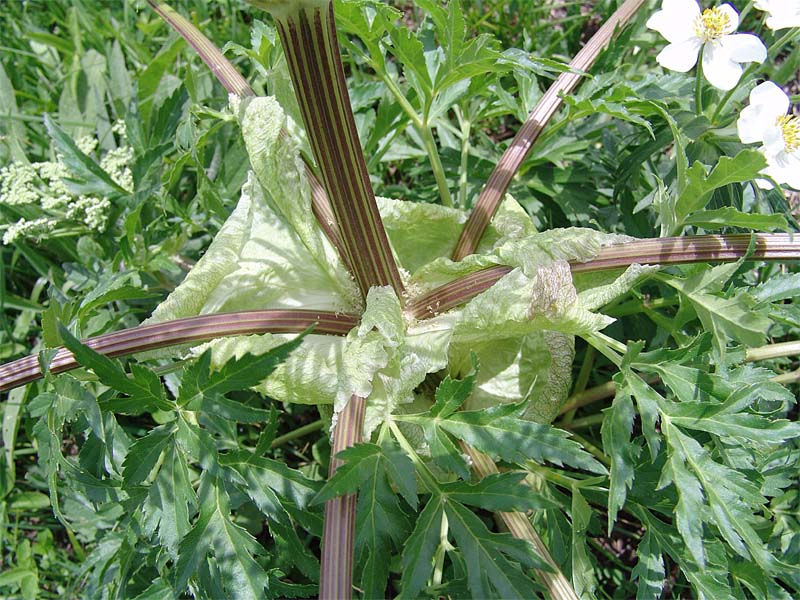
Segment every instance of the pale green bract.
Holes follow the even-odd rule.
[[[575,335],[591,334],[608,325],[613,320],[593,311],[629,289],[648,269],[636,266],[621,274],[579,278],[580,289],[575,287],[567,260],[590,260],[602,246],[628,239],[581,228],[537,233],[527,213],[509,196],[502,205],[476,253],[455,264],[449,258],[467,216],[464,211],[440,206],[379,198],[379,207],[410,298],[462,276],[495,264],[514,267],[497,284],[459,308],[426,320],[416,320],[403,311],[401,300],[390,287],[372,288],[363,307],[357,288],[311,214],[311,196],[295,141],[279,132],[293,127],[274,98],[232,99],[232,109],[238,117],[253,169],[243,188],[240,201],[205,253],[182,283],[155,311],[149,323],[194,315],[252,309],[305,308],[362,314],[362,322],[343,338],[312,334],[258,389],[280,401],[332,405],[336,414],[354,393],[367,398],[366,437],[393,412],[412,402],[419,408],[425,376],[444,370],[454,377],[471,371],[473,352],[481,365],[468,408],[530,399],[528,417],[543,422],[552,421],[569,392]],[[262,354],[282,342],[288,336],[267,334],[214,340],[192,349],[194,355],[211,348],[215,366],[248,353]]]

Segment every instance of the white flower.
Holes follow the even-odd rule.
[[[750,95],[750,105],[742,110],[737,123],[738,134],[743,143],[762,143],[761,150],[767,159],[768,165],[762,173],[769,176],[780,184],[787,184],[794,189],[800,189],[800,117],[786,114],[790,107],[790,100],[784,91],[773,82],[764,82],[753,89]],[[772,184],[766,180],[760,179],[756,182],[761,188],[772,188]]]
[[[766,23],[769,28],[775,30],[794,27],[800,27],[800,0],[755,0],[754,4],[757,9],[764,11],[768,13]]]
[[[657,61],[667,69],[687,73],[697,62],[698,54],[703,51],[702,65],[703,73],[711,85],[722,90],[729,90],[736,86],[743,70],[740,63],[764,61],[767,55],[766,47],[757,36],[750,34],[735,34],[739,21],[739,15],[729,3],[702,11],[696,0],[663,0],[662,9],[651,16],[647,23],[647,27],[655,30],[670,42],[657,56]]]

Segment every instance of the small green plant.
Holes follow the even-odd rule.
[[[178,33],[142,71],[137,89],[120,75],[95,79],[113,101],[95,103],[96,137],[78,143],[50,116],[44,120],[54,156],[31,164],[20,150],[28,132],[7,121],[9,165],[1,171],[6,245],[51,283],[48,302],[6,293],[20,331],[40,315],[39,353],[0,366],[0,389],[13,389],[3,407],[2,520],[29,501],[47,500],[79,565],[62,578],[76,595],[127,597],[533,597],[789,597],[800,592],[797,477],[800,433],[787,358],[796,354],[798,276],[775,262],[800,259],[794,220],[781,185],[796,186],[797,118],[786,114],[791,101],[774,82],[754,85],[758,76],[783,83],[800,57],[789,34],[733,34],[741,17],[730,4],[702,10],[694,0],[664,1],[660,11],[639,16],[643,0],[624,0],[568,64],[547,54],[568,44],[571,4],[540,54],[524,31],[520,48],[502,48],[492,34],[472,34],[468,20],[481,6],[420,0],[401,24],[401,12],[378,1],[253,0],[273,17],[219,50],[181,12],[149,0],[150,7]],[[34,547],[13,537],[12,567],[0,587],[33,598],[41,591],[34,555],[56,555],[45,533]],[[186,40],[230,95],[226,106],[206,106],[214,83],[191,64],[180,79],[167,74]],[[516,128],[499,159],[491,129]],[[18,465],[23,431],[38,463]],[[78,238],[60,276],[57,255],[68,238]],[[7,356],[20,353],[19,334],[6,326]],[[103,204],[103,227],[94,227],[84,206]],[[696,76],[653,74],[653,60],[671,70],[696,70]],[[15,490],[16,471],[23,468],[34,493]],[[24,230],[34,219],[51,219],[50,231]],[[79,95],[79,84],[63,92],[65,108]],[[126,66],[120,47],[111,45],[109,59]],[[77,36],[80,12],[65,17]],[[139,29],[153,31],[155,24],[140,16]],[[482,9],[507,14],[499,1]],[[81,73],[105,71],[88,61]],[[113,358],[136,354],[126,366]],[[314,444],[299,441],[322,430]]]

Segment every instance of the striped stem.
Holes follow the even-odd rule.
[[[165,347],[226,336],[265,333],[299,332],[316,323],[316,333],[343,336],[358,323],[358,317],[339,313],[308,310],[263,310],[198,316],[127,329],[85,340],[90,347],[109,356],[122,356]],[[602,248],[596,257],[590,261],[570,263],[573,273],[623,268],[635,263],[664,265],[719,261],[726,262],[738,260],[746,255],[753,237],[754,249],[748,260],[800,260],[800,240],[791,234],[734,234],[690,237],[647,239]],[[410,302],[406,309],[416,319],[427,319],[468,301],[489,288],[512,269],[506,266],[494,266],[471,274],[448,283]],[[32,355],[0,366],[0,392],[41,378],[37,355]],[[67,350],[60,350],[52,364],[52,372],[62,372],[78,367]]]
[[[171,346],[229,336],[269,333],[299,333],[313,326],[316,334],[344,336],[358,323],[358,318],[352,315],[324,311],[302,310],[259,310],[198,316],[131,328],[87,339],[82,342],[97,352],[110,357],[117,357]],[[42,374],[37,355],[32,355],[0,366],[0,391],[8,390],[41,378]],[[69,350],[60,348],[49,366],[52,373],[59,373],[80,367]]]
[[[574,90],[583,77],[580,72],[563,72],[542,97],[518,132],[494,169],[482,191],[466,223],[453,254],[453,260],[457,261],[474,252],[485,230],[505,195],[512,180],[530,151],[531,147],[563,102],[562,97]],[[624,26],[634,15],[646,0],[626,0],[620,7],[604,24],[578,53],[569,65],[573,70],[586,71],[590,68],[617,29]]]
[[[190,44],[228,92],[243,98],[256,95],[249,84],[214,44],[188,20],[166,4],[148,0],[151,7],[182,37]],[[325,190],[307,159],[304,155],[305,173],[310,185],[312,194],[312,211],[321,228],[349,270],[350,266],[345,254],[343,242]],[[281,137],[288,135],[285,130],[281,130]]]
[[[151,0],[147,0],[152,9],[162,17],[198,54],[210,69],[212,73],[220,82],[228,92],[240,97],[254,96],[255,95],[248,82],[235,68],[215,45],[188,20],[168,5]]]
[[[520,512],[496,512],[497,516],[512,535],[519,539],[525,540],[532,544],[538,556],[542,558],[554,570],[550,571],[535,570],[537,577],[546,586],[549,593],[549,597],[555,600],[578,600],[576,593],[552,557],[547,547],[531,524],[526,515]],[[489,475],[499,473],[499,469],[490,457],[471,447],[462,441],[461,448],[470,457],[473,469],[480,479]]]
[[[511,267],[499,265],[474,272],[443,285],[409,302],[406,307],[407,312],[417,319],[426,319],[447,311],[469,300],[490,288],[505,275],[512,271]]]
[[[800,236],[792,234],[742,234],[644,239],[603,247],[594,258],[583,262],[571,261],[570,265],[572,273],[583,273],[624,268],[634,264],[671,265],[708,262],[732,262],[747,256],[748,260],[781,261],[800,260]],[[512,269],[507,266],[494,266],[470,274],[452,281],[410,301],[405,309],[416,319],[430,318],[466,302],[488,289]],[[746,256],[752,240],[754,252]]]
[[[628,243],[611,245],[604,248],[590,261],[571,264],[573,273],[591,272],[626,267],[633,263],[670,265],[709,262],[728,262],[738,260],[747,255],[751,241],[753,241],[753,253],[746,258],[750,260],[783,261],[800,260],[800,236],[793,234],[710,234],[712,235],[643,239]]]
[[[328,500],[325,505],[321,555],[320,599],[342,600],[352,597],[353,560],[357,495],[352,494]],[[342,451],[361,441],[366,400],[358,396],[353,396],[345,407],[338,415],[332,445],[329,472],[329,479],[344,462],[336,456]]]
[[[403,285],[380,216],[364,160],[349,100],[334,21],[333,4],[330,0],[264,0],[255,4],[272,12],[279,32],[311,147],[343,239],[344,251],[360,289],[365,297],[370,287],[389,285],[402,295]]]

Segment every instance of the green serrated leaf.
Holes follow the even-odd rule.
[[[158,461],[166,446],[172,441],[176,429],[174,424],[170,423],[153,429],[145,436],[133,443],[130,447],[123,463],[123,480],[126,486],[132,486],[141,483],[148,477]]]
[[[661,442],[661,437],[655,429],[659,418],[659,403],[662,397],[636,374],[626,368],[623,372],[624,378],[624,384],[636,401],[641,421],[642,429],[651,457],[651,461],[654,462],[659,453]],[[620,380],[615,379],[619,385]]]
[[[384,460],[383,462],[385,470],[391,481],[395,485],[402,496],[412,509],[416,510],[418,505],[417,486],[417,482],[413,463],[409,457],[403,452],[391,438],[387,438],[381,441],[381,447]]]
[[[736,438],[740,441],[745,441],[759,446],[774,443],[784,443],[794,438],[800,437],[800,424],[783,419],[769,419],[760,415],[743,413],[723,414],[719,413],[720,406],[707,406],[696,404],[678,404],[671,403],[664,406],[672,423],[684,428],[702,431],[724,437]]]
[[[572,494],[571,512],[572,528],[571,552],[572,560],[572,581],[575,592],[580,597],[593,597],[597,583],[594,572],[594,566],[589,554],[587,537],[592,511],[588,503],[577,488]]]
[[[444,507],[448,522],[458,547],[463,554],[469,567],[467,572],[469,588],[474,598],[530,598],[535,595],[536,585],[513,563],[509,562],[508,558],[529,567],[547,568],[528,543],[513,537],[509,534],[498,534],[489,532],[483,522],[472,512],[457,502],[447,502]]]
[[[470,476],[470,470],[463,455],[456,446],[448,433],[440,428],[434,422],[422,423],[423,434],[431,452],[431,456],[438,465],[446,470],[451,471],[463,479],[468,479]]]
[[[788,223],[783,215],[777,214],[767,214],[745,213],[733,207],[725,207],[717,209],[697,211],[689,215],[684,221],[684,225],[691,225],[709,230],[718,229],[724,227],[737,227],[760,231],[786,230]]]
[[[769,319],[752,308],[748,303],[748,297],[741,292],[729,297],[722,297],[714,294],[715,289],[731,276],[734,265],[721,265],[705,271],[696,277],[684,280],[674,277],[667,278],[667,283],[679,291],[689,301],[707,330],[712,332],[720,349],[724,349],[726,340],[730,338],[750,346],[757,346],[763,343],[767,331],[771,324]]]
[[[148,491],[142,509],[144,514],[143,529],[150,534],[156,532],[159,540],[168,550],[173,559],[178,558],[178,545],[190,529],[190,517],[193,507],[197,506],[198,499],[190,480],[186,457],[176,443],[167,449],[161,468]]]
[[[637,546],[637,563],[631,574],[633,579],[637,580],[637,593],[636,600],[658,600],[661,596],[665,581],[665,569],[663,556],[649,529]]]
[[[402,598],[407,599],[417,598],[420,591],[424,588],[429,577],[433,570],[433,559],[439,543],[444,506],[442,497],[438,495],[433,495],[417,518],[414,530],[405,542],[402,556],[403,564],[401,579]]]
[[[642,448],[631,439],[635,415],[634,406],[628,394],[618,392],[610,408],[603,410],[604,416],[601,432],[604,451],[611,459],[608,508],[608,535],[610,536],[619,510],[624,506],[628,490],[632,487],[635,475],[635,466]]]
[[[282,462],[254,455],[245,451],[222,454],[219,459],[220,466],[235,467],[246,479],[259,482],[259,485],[265,485],[300,508],[305,509],[320,490],[321,483],[308,478],[299,471],[291,468]]]
[[[226,598],[249,600],[262,598],[269,582],[268,575],[254,559],[254,555],[263,553],[262,547],[242,528],[232,521],[228,495],[221,480],[206,475],[201,485],[200,501],[201,505],[200,517],[190,532],[184,537],[179,546],[179,556],[176,566],[177,590],[185,590],[191,577],[195,576],[201,565],[211,554],[219,567],[220,582]]]
[[[81,344],[65,327],[59,326],[59,332],[66,347],[74,354],[77,361],[82,365],[93,370],[103,384],[129,396],[123,401],[114,405],[116,410],[136,414],[144,412],[153,412],[157,410],[174,410],[174,405],[167,400],[164,389],[158,376],[153,372],[140,365],[135,364],[131,365],[132,377],[128,377],[126,373],[112,360]]]
[[[403,511],[387,480],[385,460],[376,460],[367,462],[363,461],[358,465],[362,481],[360,486],[356,514],[356,534],[355,545],[361,565],[361,584],[365,598],[384,598],[389,574],[389,561],[385,558],[391,555],[394,549],[399,547],[410,531],[410,522],[408,517]]]
[[[447,418],[461,407],[471,392],[474,387],[478,368],[477,358],[473,353],[471,357],[473,365],[471,372],[462,379],[453,379],[448,376],[439,384],[435,394],[435,402],[430,411],[431,417]]]
[[[202,398],[215,398],[228,392],[250,388],[259,384],[303,342],[304,334],[288,342],[280,345],[261,355],[246,354],[240,358],[233,358],[225,363],[223,367],[217,371],[210,371],[211,351],[206,351],[188,371],[189,376],[183,377],[178,396],[178,405],[185,406],[194,401],[198,401]],[[265,415],[261,415],[262,420],[266,420]]]
[[[555,508],[557,505],[537,492],[530,486],[522,483],[527,474],[521,473],[508,472],[506,473],[492,474],[485,477],[478,482],[473,484],[462,481],[441,484],[441,491],[449,499],[460,503],[493,511],[525,511],[533,509]]]
[[[793,299],[800,296],[800,273],[782,273],[770,277],[769,279],[755,288],[751,293],[754,298],[760,303],[765,303],[774,302],[787,299]]]
[[[670,461],[671,475],[678,490],[680,499],[677,512],[679,529],[695,559],[701,564],[704,559],[704,552],[701,538],[703,521],[707,514],[730,547],[744,558],[752,557],[761,568],[770,571],[776,568],[776,561],[765,547],[754,527],[760,518],[751,511],[758,510],[766,501],[760,493],[759,486],[742,472],[715,461],[708,452],[694,439],[684,434],[670,421],[666,421],[665,433],[670,444]]]
[[[356,493],[362,480],[360,471],[362,464],[369,470],[369,464],[380,460],[381,449],[379,445],[368,443],[361,443],[348,448],[337,455],[345,463],[338,467],[334,476],[330,478],[316,496],[312,499],[312,504],[319,504],[336,497]]]
[[[436,425],[481,451],[509,462],[523,463],[527,460],[548,461],[558,465],[566,464],[598,473],[606,473],[606,469],[580,447],[578,443],[568,439],[568,434],[551,426],[525,420],[519,416],[525,411],[524,403],[515,405],[503,405],[479,411],[458,412],[445,419],[434,419]],[[431,418],[426,416],[422,417],[407,416],[398,418],[423,423]]]
[[[767,166],[765,157],[760,151],[745,149],[733,157],[722,156],[712,170],[707,174],[705,165],[696,161],[688,170],[686,174],[687,178],[685,186],[677,198],[675,205],[679,223],[684,222],[685,217],[705,206],[714,190],[729,184],[750,181],[759,177],[759,173]]]

